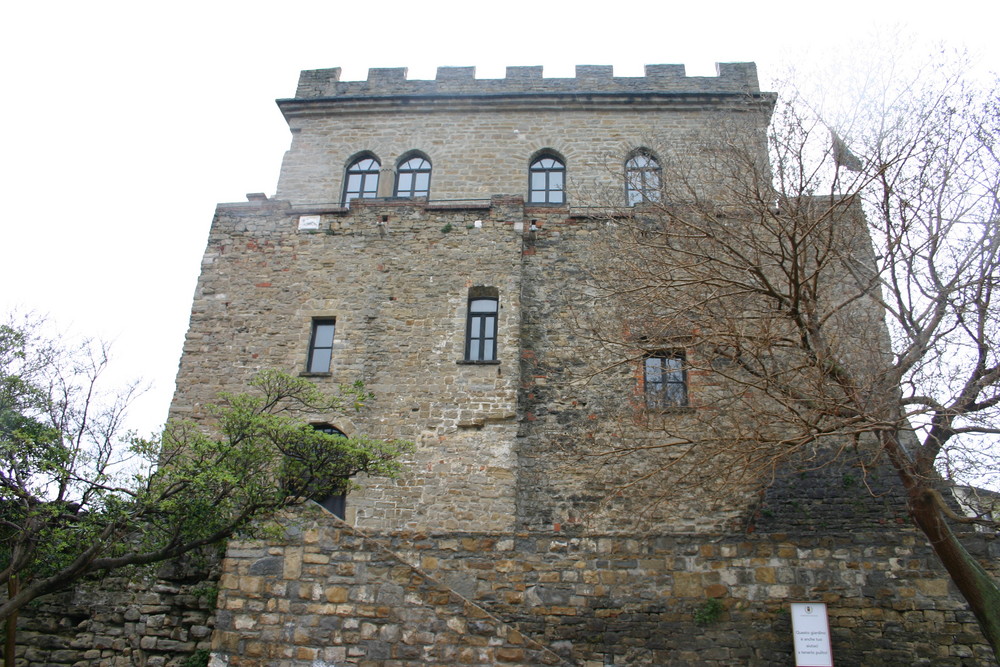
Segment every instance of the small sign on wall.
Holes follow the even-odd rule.
[[[298,228],[300,230],[318,230],[320,225],[321,216],[317,215],[304,215],[299,217]]]
[[[833,667],[832,649],[826,603],[804,602],[802,603],[791,603],[791,612],[795,657],[795,663],[797,667]]]

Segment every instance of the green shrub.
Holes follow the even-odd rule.
[[[210,652],[205,649],[200,649],[191,655],[182,663],[182,667],[207,667],[210,659]]]
[[[718,621],[725,608],[719,599],[715,598],[710,598],[694,612],[694,620],[696,624],[703,626],[711,624]]]

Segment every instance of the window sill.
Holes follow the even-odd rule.
[[[691,414],[695,412],[695,408],[691,406],[673,406],[669,407],[646,407],[646,411],[651,414],[667,415],[676,414]]]
[[[331,377],[333,374],[330,372],[312,372],[307,371],[299,373],[299,377]]]
[[[460,360],[456,362],[459,365],[499,365],[501,361],[497,360]]]

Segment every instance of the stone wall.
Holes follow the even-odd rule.
[[[607,433],[619,438],[642,438],[646,425],[623,417],[635,412],[636,368],[624,365],[592,382],[577,382],[608,360],[577,323],[608,315],[589,301],[586,283],[595,247],[608,232],[605,222],[557,210],[525,208],[518,197],[500,197],[487,206],[378,201],[357,203],[350,209],[306,209],[321,220],[317,231],[297,229],[302,208],[270,200],[220,208],[210,241],[182,365],[174,413],[195,416],[217,390],[234,388],[257,367],[304,370],[311,317],[337,317],[332,373],[310,378],[324,386],[362,378],[378,396],[370,415],[313,417],[342,428],[416,440],[418,448],[400,481],[367,480],[348,498],[348,525],[313,513],[281,543],[231,545],[223,579],[215,664],[249,665],[514,663],[545,664],[557,656],[571,664],[787,664],[791,655],[788,600],[821,600],[829,603],[838,665],[915,663],[991,665],[976,626],[919,534],[910,528],[891,474],[842,461],[806,472],[790,467],[764,495],[734,493],[714,507],[697,495],[657,505],[647,494],[621,495],[622,469],[572,454],[587,433]],[[498,365],[466,366],[461,361],[468,289],[478,285],[498,286],[502,309]],[[692,408],[669,417],[686,420],[712,390],[710,375],[691,376]],[[712,597],[725,608],[717,622],[701,627],[694,618]],[[995,542],[979,536],[979,554],[987,564],[996,559]],[[652,458],[627,463],[638,473]]]
[[[558,664],[591,665],[787,665],[793,662],[788,601],[826,601],[837,665],[994,665],[976,624],[920,536],[914,530],[732,534],[711,536],[671,535],[636,536],[548,533],[364,534],[326,515],[301,514],[283,542],[232,544],[223,577],[213,665],[292,667],[322,665]],[[709,599],[719,600],[721,614],[706,612]],[[972,542],[985,556],[993,541]]]
[[[210,649],[218,591],[219,555],[213,551],[198,560],[189,558],[125,574],[120,573],[83,582],[70,591],[45,597],[21,610],[17,626],[16,667],[54,667],[61,664],[79,667],[179,667],[198,651],[206,652]]]
[[[658,426],[649,423],[642,395],[642,348],[632,345],[616,307],[594,285],[596,275],[609,272],[605,243],[614,232],[605,220],[551,215],[536,220],[537,231],[526,238],[522,300],[521,361],[523,422],[519,433],[517,495],[519,527],[550,529],[578,525],[589,531],[634,533],[649,530],[686,533],[713,532],[739,525],[746,513],[748,489],[734,485],[719,496],[693,492],[665,500],[663,491],[671,487],[668,471],[672,458],[682,453],[682,448],[649,448],[632,456],[608,456],[616,443],[656,445],[668,429],[698,431],[704,413],[710,409],[713,378],[694,370],[706,366],[694,350],[687,350],[689,406],[654,416],[664,422]],[[701,472],[715,475],[721,460]]]
[[[359,201],[349,210],[309,210],[321,220],[319,230],[299,230],[300,209],[272,200],[220,207],[207,248],[178,377],[173,417],[204,418],[204,407],[223,391],[240,392],[255,371],[267,367],[305,375],[325,390],[361,379],[376,396],[370,410],[359,413],[302,415],[309,421],[331,424],[345,432],[415,441],[416,449],[399,481],[361,480],[363,490],[348,497],[348,521],[372,530],[507,530],[516,526],[549,528],[586,521],[589,531],[630,531],[639,528],[634,518],[667,531],[717,530],[746,516],[747,496],[734,488],[712,508],[697,496],[655,506],[644,493],[618,494],[625,480],[641,478],[662,463],[656,452],[611,464],[587,453],[588,438],[648,439],[657,435],[633,420],[639,361],[623,363],[594,340],[584,321],[613,318],[614,313],[588,300],[587,281],[597,257],[592,251],[609,232],[603,221],[567,216],[565,209],[525,208],[518,197],[497,196],[487,205],[442,206],[411,202]],[[499,294],[498,361],[485,364],[463,364],[467,304],[471,287],[495,287]],[[337,319],[331,373],[304,373],[313,318]],[[704,404],[712,381],[708,375],[690,372],[690,395]],[[690,411],[674,416],[697,428]]]
[[[233,542],[225,560],[212,665],[289,667],[327,665],[434,665],[559,664],[563,661],[551,651],[419,569],[404,562],[390,548],[391,538],[361,534],[317,509],[289,528],[289,540],[270,544]]]
[[[77,667],[180,666],[197,650],[212,647],[214,667],[315,667],[319,665],[678,665],[791,665],[792,645],[788,603],[799,599],[827,602],[835,660],[838,666],[911,664],[977,666],[996,665],[973,619],[917,530],[888,519],[889,524],[825,525],[801,521],[802,516],[878,515],[883,499],[854,495],[837,486],[820,494],[772,494],[749,532],[720,534],[586,534],[579,530],[489,533],[456,531],[443,534],[368,532],[351,527],[312,505],[283,517],[284,538],[269,542],[230,542],[220,580],[185,566],[160,568],[157,579],[108,578],[28,608],[20,619],[17,667],[72,664]],[[1000,550],[996,537],[983,534],[966,539],[971,551],[995,572]],[[710,599],[719,600],[719,614],[707,612]]]

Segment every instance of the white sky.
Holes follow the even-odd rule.
[[[909,42],[942,43],[980,53],[985,68],[1000,69],[1000,48],[995,33],[1000,7],[994,0],[958,1],[943,6],[886,0],[829,3],[673,2],[666,0],[597,3],[549,1],[492,3],[377,0],[259,2],[255,0],[154,3],[11,0],[0,12],[0,186],[4,197],[0,260],[0,314],[17,307],[49,315],[64,330],[114,341],[115,378],[143,377],[154,387],[134,409],[133,426],[147,434],[165,420],[201,257],[216,202],[244,201],[246,192],[274,193],[281,159],[291,139],[273,99],[293,96],[299,70],[342,66],[344,79],[365,79],[368,67],[408,66],[410,78],[433,78],[437,65],[476,65],[478,77],[502,77],[506,65],[544,65],[546,76],[572,76],[575,64],[614,65],[616,75],[641,76],[644,63],[685,63],[690,75],[713,75],[716,61],[756,61],[764,82],[788,62],[835,62],[842,56],[857,57],[857,40],[870,40],[872,58],[882,51],[871,36],[875,27],[902,26]]]

